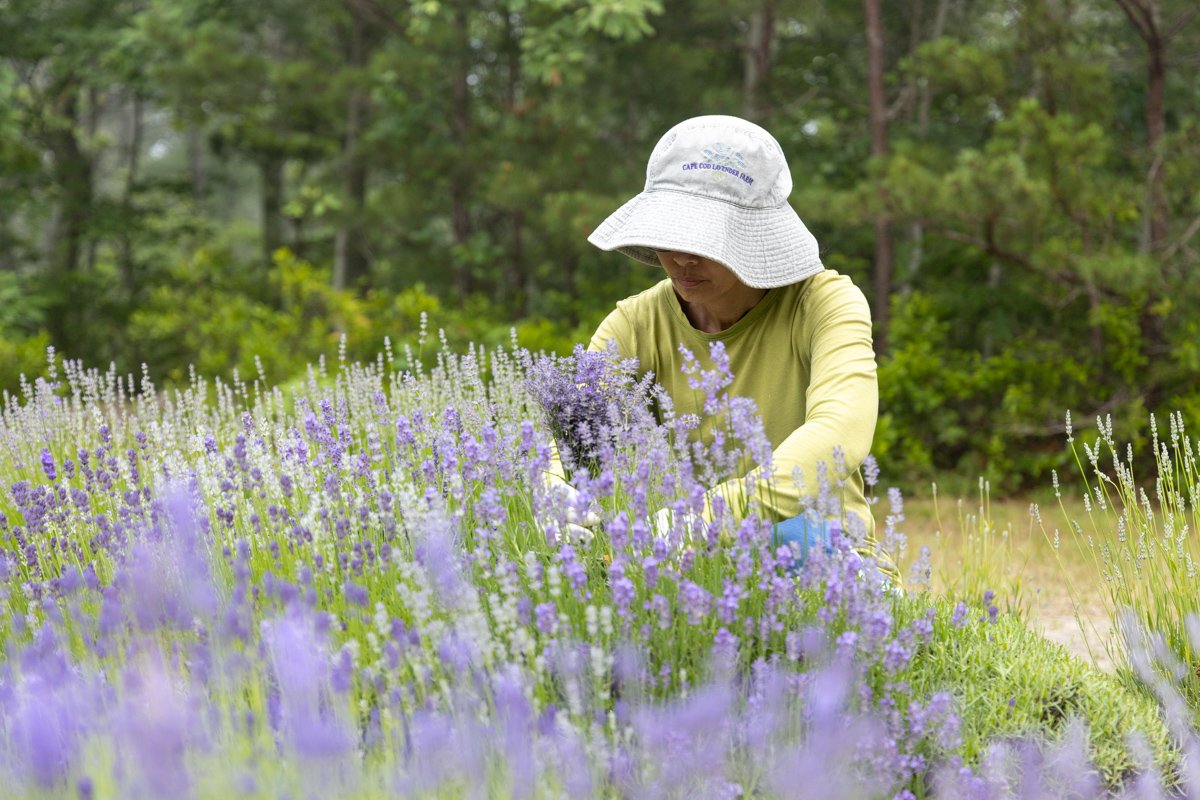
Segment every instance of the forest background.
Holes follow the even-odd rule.
[[[757,120],[781,140],[796,182],[791,202],[821,243],[825,264],[852,276],[872,302],[880,364],[881,416],[874,449],[891,483],[907,488],[933,479],[989,477],[994,491],[1028,489],[1065,464],[1064,411],[1072,410],[1077,428],[1111,413],[1120,439],[1144,446],[1149,412],[1177,411],[1200,420],[1200,237],[1200,10],[1193,0],[458,0],[0,0],[0,386],[19,397],[21,376],[41,373],[48,346],[89,366],[186,384],[190,372],[284,381],[345,343],[348,357],[372,360],[390,342],[420,348],[422,314],[456,346],[506,344],[514,325],[522,345],[564,352],[587,337],[615,301],[656,281],[653,271],[588,245],[586,234],[644,182],[645,159],[657,138],[676,121],[702,113],[730,113]]]

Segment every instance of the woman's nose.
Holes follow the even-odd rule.
[[[673,251],[671,256],[674,262],[680,266],[689,266],[697,264],[699,261],[699,257],[693,254]]]

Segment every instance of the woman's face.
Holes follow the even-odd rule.
[[[684,300],[691,303],[706,303],[725,297],[729,292],[746,288],[731,270],[715,261],[697,255],[674,251],[656,251],[659,260],[672,282],[674,290]]]

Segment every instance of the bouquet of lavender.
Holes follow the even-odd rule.
[[[570,356],[541,355],[528,366],[526,385],[531,395],[544,410],[549,427],[558,444],[560,455],[566,468],[586,468],[594,478],[620,441],[637,442],[641,437],[635,434],[657,428],[657,421],[651,409],[656,386],[652,372],[638,380],[636,358],[621,359],[612,343],[606,351],[590,351],[578,344]]]

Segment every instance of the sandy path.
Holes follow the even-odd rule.
[[[1029,613],[1027,620],[1030,627],[1041,631],[1046,638],[1064,646],[1069,652],[1085,661],[1091,662],[1101,669],[1110,672],[1114,669],[1113,661],[1104,643],[1113,639],[1113,626],[1103,607],[1098,603],[1087,603],[1080,605],[1078,621],[1071,601],[1067,597],[1051,595],[1045,596],[1044,591]]]

